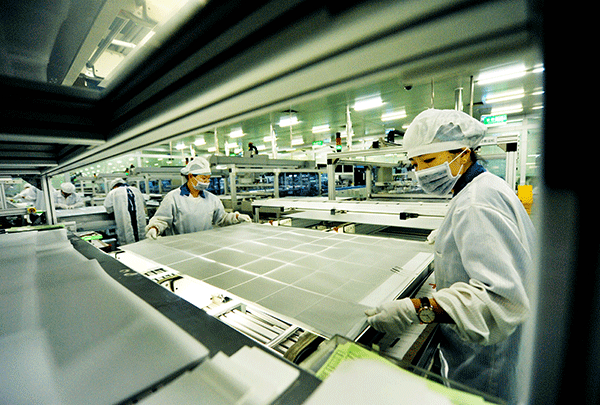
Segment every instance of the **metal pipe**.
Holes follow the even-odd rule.
[[[219,145],[219,141],[218,136],[217,129],[215,126],[214,135],[215,150],[214,154],[217,155],[221,154],[220,153]]]
[[[470,76],[470,97],[469,110],[469,114],[472,118],[473,114],[473,110],[474,92],[474,77],[472,76]]]
[[[463,111],[463,104],[462,100],[463,92],[463,88],[461,87],[455,89],[455,104],[454,106],[455,110],[459,111]]]
[[[54,206],[53,195],[51,191],[52,190],[49,178],[48,176],[41,176],[41,183],[44,201],[46,206],[46,220],[48,225],[55,225],[57,222],[56,214]]]

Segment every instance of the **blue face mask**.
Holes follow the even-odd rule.
[[[428,194],[439,196],[446,196],[454,187],[460,176],[460,174],[453,176],[449,165],[454,162],[459,157],[469,149],[465,149],[450,162],[445,162],[442,164],[432,167],[416,171],[415,172],[418,182],[422,189]],[[462,169],[463,165],[460,166],[459,173]]]

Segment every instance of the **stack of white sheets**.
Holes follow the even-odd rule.
[[[208,355],[208,350],[195,339],[106,274],[96,260],[87,259],[76,251],[69,242],[64,229],[57,230],[0,235],[0,268],[2,279],[0,291],[0,397],[5,404],[98,404],[119,403],[151,387],[167,377],[198,364]]]

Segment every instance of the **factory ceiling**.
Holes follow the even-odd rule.
[[[350,122],[354,140],[367,142],[393,128],[401,130],[425,108],[454,108],[458,98],[468,113],[472,94],[474,117],[493,113],[492,108],[511,107],[509,114],[538,115],[543,104],[543,62],[535,32],[535,7],[524,1],[408,1],[349,2],[325,1],[200,2],[135,0],[120,2],[105,1],[77,2],[45,0],[32,9],[24,2],[11,2],[0,11],[0,87],[8,103],[0,114],[0,171],[4,173],[56,174],[76,170],[142,149],[199,153],[245,149],[249,141],[270,153],[272,146],[268,139],[273,129],[280,153],[313,148],[313,142],[326,144],[338,132],[344,134]],[[356,102],[378,96],[379,104],[361,111]],[[281,118],[297,120],[287,127]]]

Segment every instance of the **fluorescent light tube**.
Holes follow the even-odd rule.
[[[117,39],[113,39],[111,42],[112,45],[119,46],[132,49],[136,47],[136,44],[119,40]]]
[[[244,134],[242,129],[238,129],[231,132],[230,131],[229,137],[232,138],[239,138],[244,136],[246,134]]]
[[[491,113],[491,115],[509,114],[513,114],[522,112],[523,108],[522,104],[515,104],[515,105],[496,107],[492,108]]]
[[[524,64],[520,64],[516,65],[507,66],[482,72],[477,79],[477,84],[481,85],[499,82],[506,81],[524,76],[526,73],[526,68]]]
[[[379,107],[384,104],[380,96],[376,96],[372,97],[366,98],[356,100],[353,108],[355,111],[359,111],[376,108]]]
[[[407,117],[406,111],[405,110],[402,110],[398,111],[390,112],[382,114],[381,119],[381,121],[385,122],[388,121],[392,121],[402,119]]]
[[[485,103],[488,104],[503,102],[522,98],[526,95],[523,88],[518,88],[520,89],[515,89],[502,92],[496,93],[491,94],[485,97]]]
[[[281,127],[286,127],[295,125],[299,123],[301,123],[300,122],[296,116],[292,116],[288,117],[284,117],[280,118],[279,124],[277,124]]]
[[[316,126],[312,127],[312,133],[318,133],[329,132],[331,129],[328,123],[324,125]]]

